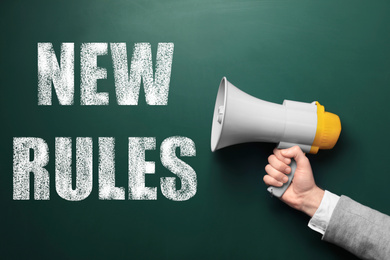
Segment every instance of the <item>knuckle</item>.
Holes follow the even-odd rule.
[[[301,148],[297,145],[296,147],[295,145],[295,152],[298,154],[303,154],[303,152]]]
[[[292,147],[292,149],[294,152],[298,152],[300,148],[298,145],[296,145]]]
[[[274,159],[276,160],[273,160],[271,164],[274,168],[278,170],[282,170],[284,167],[285,169],[284,165],[285,164],[278,159]]]
[[[282,173],[278,172],[275,176],[275,178],[277,181],[281,181],[283,179],[284,175]]]

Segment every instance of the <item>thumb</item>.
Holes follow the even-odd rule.
[[[293,147],[286,149],[281,150],[282,157],[283,156],[289,158],[294,158],[298,165],[299,164],[306,163],[307,158],[299,146],[293,146]]]

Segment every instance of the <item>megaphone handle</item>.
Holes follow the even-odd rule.
[[[291,163],[290,165],[291,169],[291,173],[289,174],[287,174],[288,180],[287,182],[282,185],[284,186],[279,187],[269,186],[267,190],[271,193],[271,195],[275,196],[279,198],[281,197],[290,185],[295,173],[297,165],[296,166],[296,161],[293,159],[291,159]]]

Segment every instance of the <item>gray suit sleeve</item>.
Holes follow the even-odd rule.
[[[390,259],[390,217],[382,213],[365,206],[345,196],[341,196],[339,201],[334,210],[327,228],[322,239],[335,244],[351,252],[362,259]]]

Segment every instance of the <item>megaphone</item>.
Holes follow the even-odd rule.
[[[282,105],[262,100],[254,97],[240,90],[223,77],[220,83],[215,105],[212,125],[211,140],[211,149],[213,152],[219,149],[236,144],[250,142],[266,142],[277,143],[277,148],[284,149],[297,145],[306,153],[316,154],[319,149],[332,149],[335,145],[339,137],[341,130],[341,125],[339,117],[335,114],[325,111],[324,107],[317,102],[307,103],[288,100],[284,100]],[[273,196],[281,197],[290,184],[295,172],[296,167],[296,163],[293,159],[291,165],[292,170],[288,177],[289,181],[281,187],[275,187],[271,186],[267,189]]]

